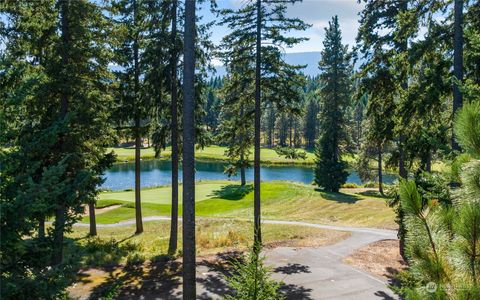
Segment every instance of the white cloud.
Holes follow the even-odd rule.
[[[322,51],[323,46],[323,41],[325,33],[325,29],[333,16],[337,15],[339,19],[344,44],[354,45],[358,29],[358,13],[362,10],[364,5],[359,3],[355,0],[305,0],[288,8],[288,15],[291,17],[298,17],[313,26],[304,32],[298,34],[309,38],[309,40],[293,47],[288,52]]]
[[[343,43],[351,45],[355,44],[355,39],[358,29],[358,14],[362,9],[364,5],[357,2],[357,0],[304,0],[288,7],[287,15],[290,17],[297,17],[312,25],[312,27],[303,32],[292,32],[292,34],[309,38],[309,40],[286,50],[288,52],[300,52],[321,51],[323,47],[324,29],[335,14],[338,16],[342,33]],[[218,0],[219,7],[237,8],[248,0]],[[213,30],[212,36],[214,43],[218,44],[225,33],[227,29],[216,26]],[[209,16],[206,20],[214,20],[215,16]]]

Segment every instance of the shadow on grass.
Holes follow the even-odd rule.
[[[315,189],[315,191],[319,192],[324,199],[344,203],[353,204],[362,199],[360,196],[338,192],[337,193],[333,192],[327,192],[321,189]]]
[[[209,197],[220,198],[220,199],[231,200],[240,200],[242,199],[253,190],[253,185],[249,184],[244,186],[231,184],[232,185],[228,185],[224,186],[218,190],[213,191],[211,195],[209,195]]]
[[[385,195],[381,195],[381,193],[375,190],[369,190],[357,193],[357,194],[364,196],[373,197],[377,198],[388,199],[389,197]]]

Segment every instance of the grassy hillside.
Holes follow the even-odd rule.
[[[261,150],[261,162],[267,164],[313,164],[315,156],[313,152],[307,152],[307,157],[305,160],[301,159],[297,160],[289,159],[279,156],[273,149],[263,148]],[[197,159],[206,160],[226,160],[225,154],[226,147],[218,146],[209,146],[202,149],[197,149],[195,154]],[[134,161],[134,148],[129,147],[127,148],[107,148],[116,153],[118,161]],[[143,148],[141,151],[141,155],[142,159],[153,159],[155,154],[153,148]],[[166,150],[161,153],[160,158],[170,158],[171,154],[171,150],[169,146]],[[350,156],[343,158],[348,161],[352,161],[354,159]],[[253,161],[253,155],[251,155],[249,159]]]
[[[324,224],[331,224],[355,226],[368,226],[386,228],[395,228],[394,213],[385,203],[384,199],[373,196],[350,192],[346,188],[343,193],[327,193],[317,190],[312,186],[305,185],[289,182],[264,182],[261,187],[262,199],[262,215],[264,219],[298,220]],[[228,181],[214,181],[197,183],[197,197],[196,214],[200,217],[210,217],[249,220],[253,217],[253,193],[251,184],[243,188]],[[99,206],[120,204],[120,207],[98,215],[97,219],[99,223],[113,223],[134,218],[134,191],[108,192],[100,194]],[[143,203],[142,210],[144,216],[168,216],[170,212],[170,187],[165,187],[142,190]],[[88,221],[88,217],[83,219],[84,223]]]

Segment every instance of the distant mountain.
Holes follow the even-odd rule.
[[[321,56],[321,52],[299,52],[295,53],[285,53],[285,61],[290,64],[299,65],[306,65],[304,70],[304,74],[308,76],[315,76],[319,74],[318,63]],[[220,76],[222,77],[226,75],[226,70],[224,66],[215,66],[216,72],[213,76]]]
[[[315,76],[319,74],[318,64],[321,58],[321,52],[300,52],[296,53],[285,53],[285,61],[290,64],[297,65],[307,65],[303,71],[305,75],[310,76]]]

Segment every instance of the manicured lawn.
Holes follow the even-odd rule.
[[[365,195],[349,193],[327,193],[315,190],[313,186],[304,185],[291,182],[282,182],[264,182],[261,187],[262,209],[262,218],[267,219],[309,221],[314,223],[389,228],[395,228],[394,213],[385,203],[384,199],[370,195]],[[196,214],[200,217],[210,217],[236,219],[251,220],[253,216],[253,193],[251,184],[241,188],[231,182],[214,181],[197,183],[197,195]],[[104,206],[104,201],[108,201],[110,205],[114,203],[122,204],[122,207],[97,215],[97,222],[102,223],[111,223],[134,218],[134,192],[110,192],[100,194],[99,206]],[[168,187],[142,190],[144,198],[142,206],[143,216],[168,216],[170,212],[170,196]],[[83,219],[84,223],[88,221],[88,217]]]
[[[261,159],[262,163],[273,164],[313,164],[315,156],[313,152],[307,152],[307,158],[304,160],[297,160],[287,159],[278,155],[273,149],[263,148],[261,151]],[[198,149],[195,154],[197,159],[210,160],[226,160],[225,153],[226,147],[216,146],[209,146],[202,149]],[[113,150],[117,155],[117,161],[130,161],[134,160],[134,148],[128,147],[130,148],[108,148],[109,150]],[[154,152],[153,148],[145,148],[141,150],[141,157],[144,159],[154,159]],[[169,158],[171,155],[171,150],[169,147],[161,153],[161,158]],[[250,158],[253,162],[253,153]]]
[[[171,195],[172,191],[171,186],[164,186],[156,188],[150,188],[142,189],[141,195],[142,203],[169,204],[171,203]],[[226,181],[208,181],[208,182],[197,184],[195,192],[197,201],[205,200],[214,196],[214,191],[220,190],[224,186],[229,183]],[[101,193],[99,199],[102,200],[117,200],[134,201],[134,191],[130,190],[129,191],[111,192]],[[179,201],[181,201],[182,197],[181,188],[180,184]]]

